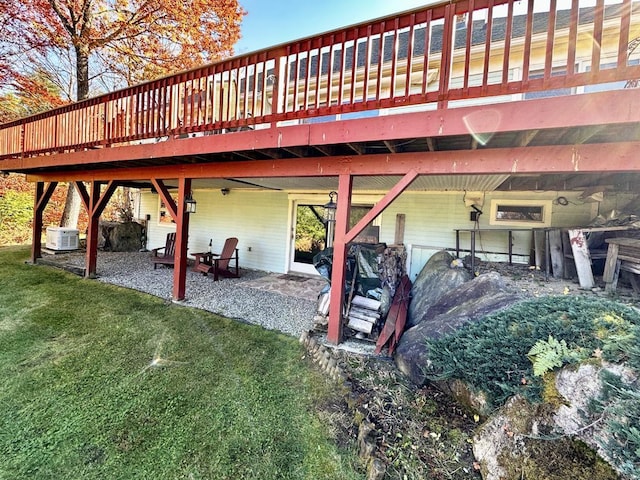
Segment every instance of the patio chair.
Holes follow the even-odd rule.
[[[202,272],[205,276],[209,273],[213,273],[214,281],[218,281],[220,276],[231,278],[239,278],[239,269],[238,264],[239,256],[239,252],[237,247],[238,239],[234,237],[226,238],[221,254],[212,253],[210,254],[198,254],[196,261],[197,266],[196,270]]]
[[[173,266],[175,263],[175,255],[176,237],[176,233],[175,232],[167,234],[165,246],[153,249],[152,250],[153,255],[152,257],[152,261],[154,265],[154,270],[156,269],[158,264],[168,265]],[[163,251],[162,255],[159,251]]]

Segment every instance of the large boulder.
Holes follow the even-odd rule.
[[[407,321],[407,329],[415,326],[422,322],[425,318],[429,318],[426,313],[429,309],[445,295],[472,278],[470,272],[464,268],[457,267],[453,256],[444,250],[434,254],[425,265],[417,277],[412,287],[411,294],[411,301],[409,307]]]
[[[135,222],[127,222],[123,223],[115,223],[108,233],[108,241],[109,249],[114,252],[136,252],[140,250],[142,246],[142,234],[143,226]]]
[[[620,474],[611,467],[615,464],[602,447],[608,440],[610,436],[602,416],[595,419],[596,413],[589,414],[592,404],[600,402],[602,397],[603,383],[600,372],[604,369],[617,376],[625,377],[625,369],[618,365],[585,363],[577,367],[565,367],[554,375],[545,378],[552,386],[560,397],[556,401],[533,405],[520,396],[513,397],[481,426],[474,437],[473,451],[484,480],[508,480],[516,478],[591,480],[618,479]]]
[[[424,371],[429,361],[429,354],[426,344],[426,339],[435,339],[452,332],[468,323],[477,321],[489,314],[507,307],[522,299],[517,293],[507,289],[506,285],[501,276],[494,271],[480,276],[453,289],[437,301],[425,308],[422,321],[417,325],[405,331],[400,340],[395,353],[395,361],[399,369],[411,379],[416,385],[423,385],[426,379]]]

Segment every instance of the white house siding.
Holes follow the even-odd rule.
[[[239,240],[238,247],[241,267],[270,271],[284,271],[284,255],[287,239],[287,219],[288,205],[287,194],[282,192],[252,192],[232,189],[228,195],[223,196],[219,190],[194,190],[194,198],[197,202],[197,213],[191,214],[188,245],[189,252],[199,252],[206,251],[210,239],[213,239],[214,252],[220,252],[226,238],[236,236]],[[158,224],[158,194],[144,193],[141,208],[143,214],[150,214],[148,248],[164,246],[166,234],[175,230],[175,226]]]
[[[476,224],[468,219],[472,208],[465,206],[464,200],[465,192],[428,192],[422,193],[406,192],[384,211],[381,222],[381,241],[393,244],[395,232],[396,214],[405,214],[405,231],[404,242],[408,250],[409,276],[414,279],[433,253],[443,249],[455,250],[456,241],[455,229],[472,229]],[[585,202],[577,198],[581,192],[554,192],[541,193],[533,192],[487,192],[483,197],[482,213],[478,225],[480,229],[510,228],[506,226],[489,225],[491,199],[510,200],[552,200],[552,210],[551,227],[586,225],[599,213],[597,203]],[[482,232],[476,235],[476,254],[482,261],[507,261],[508,243],[508,234],[504,231],[499,232]],[[517,263],[528,263],[532,244],[532,232],[528,231],[513,231],[513,261]],[[470,248],[470,237],[468,233],[460,232],[460,248],[468,252],[461,252],[461,256],[467,255]],[[557,204],[556,199],[561,196],[566,197],[569,203],[565,205]],[[484,254],[477,251],[504,252],[503,254]],[[608,207],[604,201],[601,211]],[[525,228],[514,226],[514,229]]]
[[[288,264],[289,242],[290,205],[299,195],[278,191],[245,191],[232,189],[228,196],[223,196],[219,190],[194,190],[194,197],[197,202],[197,213],[191,216],[188,243],[189,252],[205,251],[212,237],[215,251],[220,251],[225,239],[232,236],[239,237],[240,267],[285,273]],[[396,214],[405,214],[404,243],[409,250],[410,276],[414,279],[430,256],[440,249],[454,250],[456,242],[455,229],[474,229],[474,223],[468,218],[472,209],[464,204],[465,192],[405,192],[385,210],[377,222],[380,226],[380,241],[392,244],[395,238]],[[554,192],[488,192],[483,195],[482,214],[479,220],[479,229],[509,228],[505,226],[489,225],[491,199],[510,200],[552,200],[552,227],[588,225],[596,215],[620,208],[629,200],[619,196],[615,199],[606,197],[604,203],[586,202],[579,199],[580,191]],[[175,230],[174,225],[158,224],[158,195],[146,192],[141,195],[140,216],[150,215],[148,249],[163,246],[167,233]],[[496,255],[477,253],[481,260],[507,261],[508,237],[506,232],[483,232],[476,237],[477,251],[504,252]],[[532,242],[532,233],[528,231],[513,231],[514,262],[528,263]],[[470,250],[470,237],[468,233],[460,233],[460,246],[462,250]],[[565,197],[569,203],[563,206],[557,202],[557,197]],[[370,197],[380,198],[384,193]],[[327,195],[318,195],[323,199]]]

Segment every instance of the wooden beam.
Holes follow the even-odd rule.
[[[329,319],[328,328],[327,339],[329,343],[339,344],[342,339],[344,293],[345,291],[346,263],[347,233],[349,222],[349,213],[351,205],[352,177],[347,174],[339,175],[338,184],[338,198],[336,216],[335,237],[333,247],[333,253],[331,283]]]
[[[517,145],[521,147],[525,147],[529,145],[529,144],[535,137],[539,132],[538,128],[533,130],[529,130],[523,132],[518,135]]]
[[[374,206],[346,235],[345,241],[348,243],[352,242],[359,233],[372,221],[388,207],[417,177],[418,173],[414,171],[410,171],[378,202]]]
[[[176,243],[174,269],[173,284],[173,299],[179,301],[185,299],[186,287],[187,255],[187,248],[190,214],[186,212],[185,200],[191,191],[191,179],[182,177],[178,181],[178,199],[177,214],[175,219],[176,223]]]
[[[636,90],[619,90],[613,91],[453,109],[410,113],[314,124],[297,125],[236,133],[227,135],[215,135],[147,144],[122,146],[85,151],[0,160],[1,170],[12,171],[34,170],[40,168],[60,168],[64,166],[90,165],[128,160],[153,160],[194,155],[200,155],[314,145],[354,144],[373,141],[397,140],[398,132],[402,132],[402,138],[434,138],[469,134],[468,117],[473,114],[474,119],[485,115],[491,121],[481,122],[481,129],[474,132],[480,134],[574,127],[594,125],[606,125],[637,124],[640,120],[640,95],[635,95]],[[624,109],[611,108],[611,105],[625,105]]]
[[[569,133],[563,137],[563,143],[570,144],[582,144],[604,129],[606,127],[603,125],[597,125],[595,126],[583,127]]]
[[[85,207],[86,211],[90,213],[90,199],[89,194],[83,182],[79,181],[72,182],[73,183]]]
[[[162,180],[155,178],[151,178],[151,181],[161,198],[164,203],[166,208],[173,220],[177,223],[177,208],[176,204],[171,195],[168,189]]]
[[[32,227],[31,263],[35,264],[38,258],[41,258],[42,246],[43,212],[57,186],[57,182],[51,182],[45,187],[44,182],[37,182],[34,197],[34,217]]]
[[[391,153],[397,153],[397,149],[394,142],[385,140],[384,143],[385,145]]]
[[[582,173],[597,172],[640,172],[640,164],[637,160],[637,153],[640,149],[640,142],[618,142],[618,143],[482,149],[474,151],[411,152],[394,154],[373,154],[358,156],[315,157],[295,160],[267,160],[243,162],[223,162],[192,165],[173,165],[60,172],[43,172],[26,176],[29,181],[120,180],[138,180],[152,178],[177,178],[182,175],[191,178],[232,178],[337,176],[341,174],[360,175],[403,175],[412,170],[424,175],[463,174],[469,175],[500,174]]]
[[[358,154],[359,155],[363,155],[366,153],[364,148],[359,145],[352,143],[347,143],[346,145],[352,150]]]

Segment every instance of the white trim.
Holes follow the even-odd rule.
[[[489,224],[494,226],[517,227],[546,227],[551,226],[552,210],[553,200],[502,199],[492,199],[491,202]],[[542,208],[542,221],[527,221],[505,220],[497,220],[496,216],[498,205],[519,206],[538,206]]]

